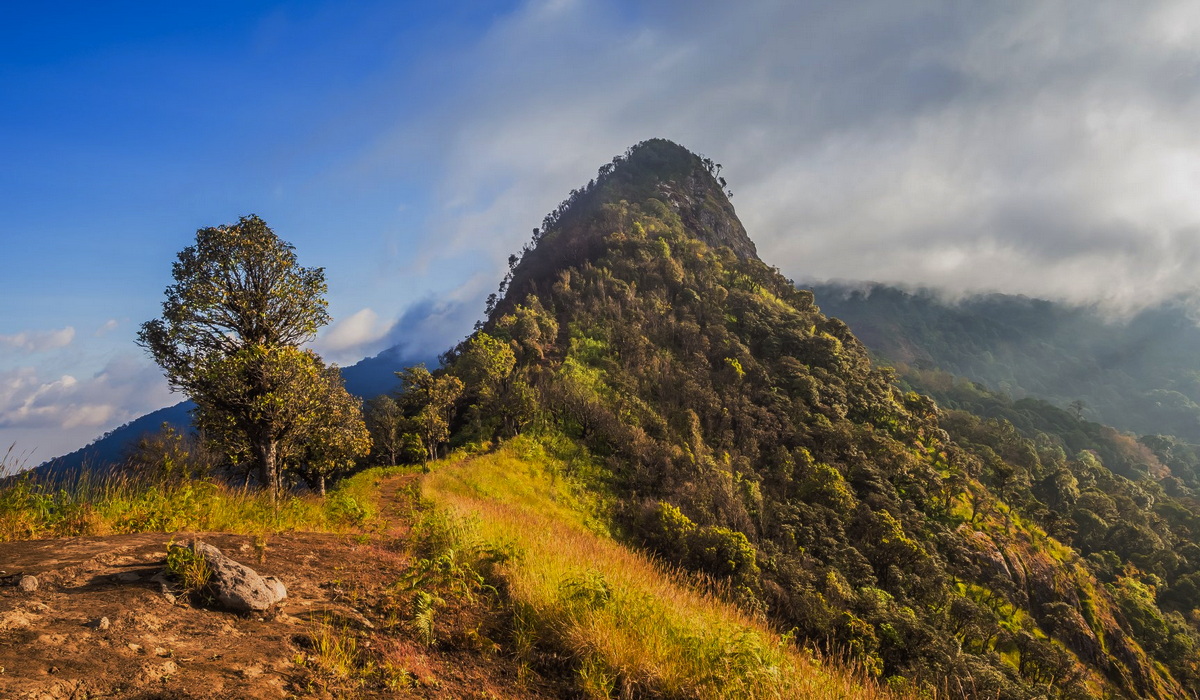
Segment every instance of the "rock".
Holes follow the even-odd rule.
[[[100,617],[94,624],[95,628],[101,631],[107,631],[111,626],[111,621],[106,617]]]
[[[275,598],[275,602],[278,602],[286,598],[287,594],[286,588],[282,582],[277,578],[273,576],[264,577],[264,581],[271,590]]]
[[[23,575],[18,579],[17,584],[21,590],[27,593],[35,592],[38,588],[39,584],[38,580],[35,576],[29,575]]]
[[[235,612],[254,612],[267,610],[287,593],[281,583],[270,584],[254,570],[227,557],[217,548],[198,540],[191,544],[192,550],[205,560],[212,574],[210,585],[217,602],[224,607]]]

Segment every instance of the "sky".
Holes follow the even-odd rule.
[[[345,365],[398,344],[407,356],[435,355],[468,333],[516,252],[548,211],[614,156],[647,137],[666,137],[722,163],[737,209],[763,259],[797,281],[868,280],[936,288],[952,295],[994,290],[1099,306],[1118,313],[1197,292],[1200,234],[1200,3],[1042,0],[985,3],[881,0],[678,1],[560,0],[428,2],[240,2],[194,3],[2,3],[0,15],[0,458],[31,465],[81,446],[106,431],[179,399],[135,340],[139,324],[158,315],[174,258],[198,230],[256,212],[295,247],[302,265],[325,267],[332,322],[312,344],[327,359]]]

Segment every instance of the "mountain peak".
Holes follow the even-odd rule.
[[[700,156],[669,140],[657,138],[644,141],[628,149],[623,158],[615,158],[611,164],[601,168],[598,189],[607,194],[607,201],[625,199],[632,202],[652,198],[661,201],[679,214],[687,230],[712,247],[727,246],[740,257],[758,259],[756,248],[734,211],[724,179],[720,177],[721,165],[708,158]]]
[[[726,248],[742,260],[758,260],[757,250],[733,209],[724,179],[720,177],[720,165],[669,140],[656,138],[638,143],[599,168],[597,176],[580,189],[572,190],[566,200],[545,217],[540,228],[534,229],[532,241],[510,259],[510,272],[501,286],[499,298],[489,300],[488,313],[507,310],[527,293],[552,280],[559,271],[593,260],[606,250],[608,237],[619,233],[620,223],[614,219],[614,211],[630,208],[644,212],[655,212],[678,218],[678,224],[685,234],[714,248]]]

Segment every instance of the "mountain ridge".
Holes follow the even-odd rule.
[[[812,293],[797,287],[726,234],[744,231],[713,172],[705,172],[701,210],[727,220],[698,223],[697,198],[670,198],[695,187],[670,178],[694,174],[696,161],[678,156],[677,145],[654,140],[635,146],[551,214],[518,257],[475,333],[445,357],[444,369],[466,386],[454,426],[457,444],[480,447],[528,430],[560,431],[599,459],[606,471],[598,486],[611,499],[613,520],[627,543],[647,549],[666,562],[716,578],[747,608],[763,611],[774,624],[834,653],[846,653],[890,685],[916,693],[946,687],[1013,700],[1038,697],[1175,697],[1183,692],[1173,673],[1185,674],[1191,656],[1170,657],[1151,632],[1128,633],[1128,616],[1142,613],[1144,582],[1136,566],[1101,582],[1080,553],[1050,536],[1045,493],[1016,489],[997,474],[1014,474],[1039,484],[1060,471],[1121,490],[1105,465],[1042,448],[1024,435],[1005,433],[1001,423],[970,424],[948,414],[962,445],[941,427],[942,412],[932,399],[897,386],[890,370],[873,366],[866,348],[843,321],[820,313]],[[660,183],[648,154],[667,151],[692,168],[664,168]],[[1107,546],[1097,535],[1060,530],[1062,541]],[[1129,517],[1158,528],[1136,504]],[[1113,544],[1115,558],[1132,556],[1124,544]]]
[[[991,294],[972,296],[950,303],[927,291],[908,291],[886,285],[830,284],[811,286],[822,299],[822,307],[848,322],[873,351],[888,361],[921,367],[935,367],[978,381],[1016,398],[1038,397],[1065,408],[1073,404],[1086,416],[1138,434],[1166,433],[1200,443],[1200,362],[1195,359],[1194,348],[1200,346],[1200,330],[1185,299],[1169,300],[1117,321],[1094,307],[1071,305],[1022,296]]]
[[[180,432],[191,431],[191,410],[194,404],[186,400],[170,406],[155,410],[108,431],[81,448],[44,461],[29,471],[49,478],[72,474],[84,469],[102,471],[114,468],[124,460],[129,449],[144,435],[156,432],[165,424]],[[401,367],[422,362],[436,364],[435,359],[406,357],[401,355],[402,345],[398,345],[340,369],[348,392],[364,400],[396,390],[399,384],[394,372]]]

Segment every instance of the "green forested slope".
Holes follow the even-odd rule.
[[[445,357],[440,376],[455,375],[466,388],[455,404],[442,406],[429,396],[403,402],[416,423],[446,416],[460,445],[483,444],[524,431],[564,432],[604,466],[599,479],[622,537],[670,562],[712,576],[726,594],[807,644],[848,655],[893,686],[932,689],[952,697],[1177,697],[1198,687],[1190,600],[1164,598],[1200,561],[1169,538],[1186,538],[1198,512],[1183,483],[1173,501],[1156,485],[1162,459],[1135,445],[1068,445],[1036,423],[1021,428],[958,410],[944,413],[926,396],[896,387],[891,372],[873,366],[864,347],[842,322],[821,314],[807,293],[759,260],[715,177],[716,167],[668,141],[639,143],[550,216],[518,258],[478,331]],[[1134,551],[1150,532],[1161,544]],[[1124,447],[1136,453],[1129,464],[1116,462]]]

